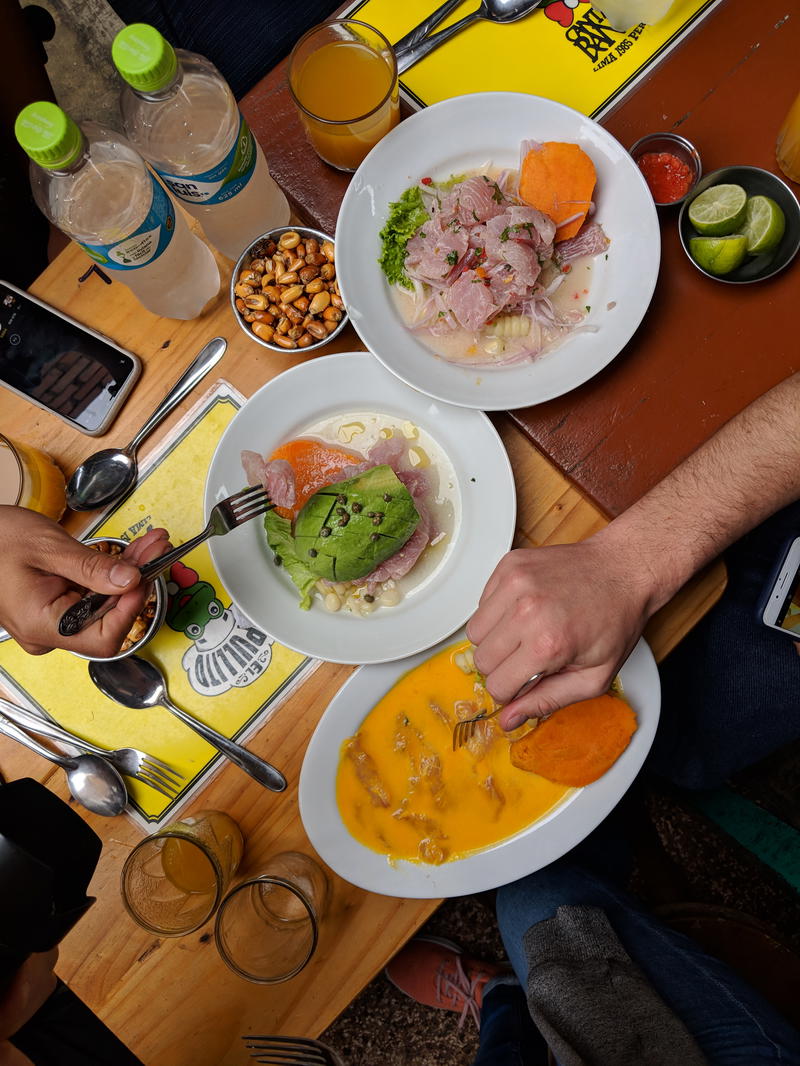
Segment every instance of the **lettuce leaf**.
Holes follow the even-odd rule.
[[[310,609],[312,602],[312,593],[318,577],[310,571],[304,562],[299,558],[292,533],[290,521],[271,510],[265,516],[264,525],[269,546],[297,588],[300,594],[299,607],[304,610]]]
[[[380,233],[382,244],[382,250],[379,263],[390,284],[399,284],[408,289],[414,288],[404,269],[407,242],[430,217],[425,207],[422,195],[418,185],[405,190],[398,201],[390,203],[390,213],[386,223]]]

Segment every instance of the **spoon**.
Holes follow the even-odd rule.
[[[206,344],[130,443],[123,449],[104,449],[90,456],[72,474],[66,489],[66,502],[72,510],[83,511],[100,509],[122,497],[135,482],[138,471],[136,452],[140,444],[184,398],[216,364],[225,352],[228,343],[223,337],[217,337]]]
[[[480,19],[500,24],[510,23],[522,18],[541,4],[544,0],[481,0],[479,8],[443,30],[429,36],[418,43],[402,51],[397,57],[398,74],[402,73],[434,49],[470,24]]]
[[[0,733],[17,741],[65,770],[69,790],[74,799],[88,810],[99,815],[112,816],[120,814],[128,804],[128,794],[124,783],[118,772],[105,760],[93,754],[86,754],[70,757],[59,755],[38,742],[0,713]]]
[[[232,762],[268,789],[279,793],[287,788],[286,778],[274,767],[172,703],[168,697],[165,681],[159,669],[148,660],[135,655],[116,661],[93,661],[89,663],[89,673],[93,682],[106,696],[129,708],[144,709],[160,705],[169,711],[221,752]]]

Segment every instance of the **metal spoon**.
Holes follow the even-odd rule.
[[[76,801],[92,812],[104,816],[115,816],[123,811],[128,801],[128,794],[121,776],[107,761],[95,755],[87,754],[70,757],[59,755],[38,742],[0,713],[0,733],[17,741],[65,770],[69,791]]]
[[[510,23],[521,19],[542,4],[545,0],[481,0],[479,8],[443,30],[429,36],[401,53],[397,57],[398,73],[402,73],[441,44],[475,21],[481,19],[500,24]]]
[[[66,497],[68,506],[75,512],[100,509],[122,497],[135,482],[138,470],[135,453],[142,442],[220,360],[228,345],[224,338],[218,336],[206,344],[130,443],[123,449],[104,449],[90,456],[74,471],[67,486]]]
[[[93,682],[106,696],[129,708],[143,709],[161,705],[195,731],[236,765],[265,787],[278,793],[287,788],[286,778],[274,767],[172,703],[168,697],[165,680],[156,665],[138,656],[130,656],[119,660],[89,662],[89,673]]]

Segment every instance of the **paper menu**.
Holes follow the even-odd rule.
[[[400,78],[406,98],[416,107],[426,106],[450,97],[484,91],[517,91],[547,97],[597,119],[619,101],[687,32],[722,0],[676,0],[667,16],[654,25],[639,24],[626,30],[615,30],[602,13],[586,0],[548,0],[536,11],[513,24],[499,25],[481,21],[469,26],[406,71]],[[397,41],[432,12],[437,5],[429,0],[408,0],[400,6],[392,0],[362,0],[348,10],[347,15],[378,27],[391,42]],[[477,8],[477,0],[466,0],[436,30],[444,28]]]

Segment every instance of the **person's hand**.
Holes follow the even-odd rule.
[[[484,589],[478,609],[467,625],[467,635],[476,647],[474,663],[485,676],[489,692],[498,703],[509,702],[526,681],[540,671],[546,675],[528,694],[510,703],[498,718],[506,731],[515,728],[528,718],[539,717],[574,702],[601,694],[608,686],[639,637],[648,616],[648,590],[642,575],[634,573],[599,533],[581,544],[511,550],[499,563]]]
[[[30,955],[17,972],[10,986],[0,1000],[0,1066],[22,1066],[30,1063],[30,1059],[7,1042],[33,1015],[43,1004],[55,989],[57,980],[53,970],[58,957],[58,948],[49,951]]]
[[[131,543],[121,556],[111,556],[80,544],[55,522],[26,508],[0,506],[0,557],[3,561],[3,581],[0,585],[0,623],[29,654],[43,654],[55,648],[65,648],[85,655],[103,657],[115,654],[142,608],[148,589],[140,584],[139,566],[163,553],[169,548],[168,534],[162,529],[154,529]],[[58,622],[64,611],[81,597],[85,589],[120,596],[119,602],[98,621],[74,637],[61,637],[58,632]]]

